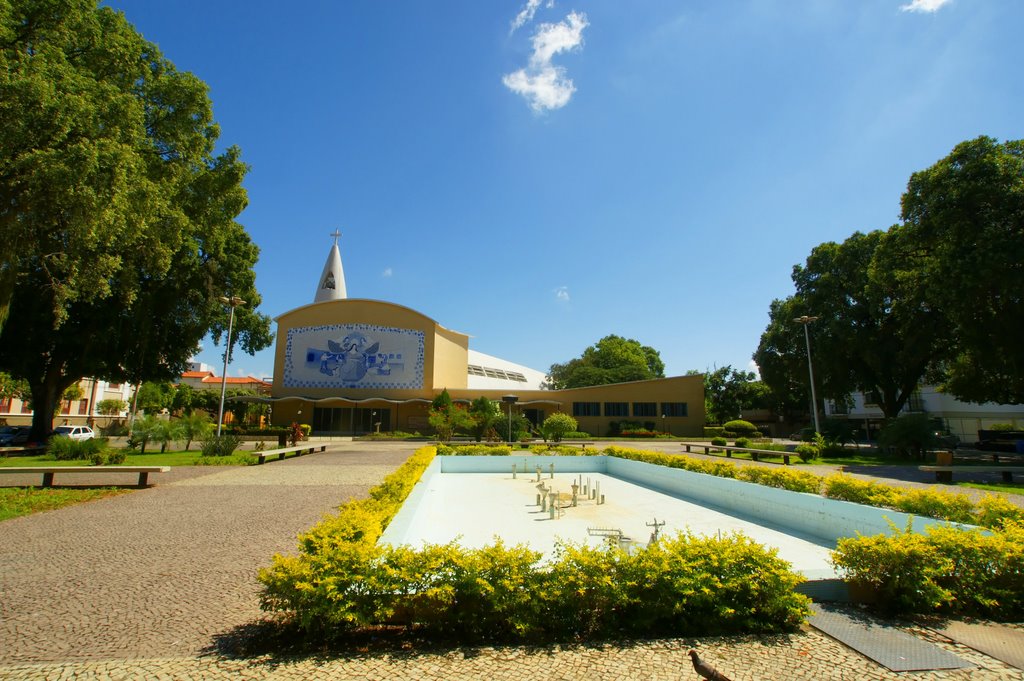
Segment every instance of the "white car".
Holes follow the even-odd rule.
[[[63,425],[56,428],[53,432],[53,436],[58,436],[67,437],[73,440],[84,440],[93,439],[95,435],[94,431],[89,426],[79,426]]]

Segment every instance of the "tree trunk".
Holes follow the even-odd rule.
[[[53,429],[54,415],[64,390],[77,380],[70,379],[50,370],[45,374],[39,382],[29,381],[32,400],[33,412],[31,431],[29,436],[31,441],[41,442],[48,439]]]

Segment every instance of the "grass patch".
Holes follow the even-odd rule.
[[[1024,494],[1024,483],[988,483],[966,482],[953,482],[958,486],[990,491],[1015,494]]]
[[[869,451],[850,451],[840,456],[820,456],[815,463],[838,465],[877,466],[892,465],[907,465],[918,466],[927,463],[919,459],[887,455]]]
[[[218,465],[248,465],[255,462],[255,458],[250,452],[240,453],[233,456],[223,457],[202,457],[202,453],[196,449],[188,451],[170,451],[163,453],[158,452],[142,454],[137,454],[128,453],[124,465],[133,466],[181,466],[210,465],[214,463]],[[45,466],[76,466],[91,465],[88,460],[58,461],[43,455],[0,458],[0,467]]]
[[[0,521],[75,504],[124,493],[132,490],[120,488],[67,489],[60,488],[10,487],[0,489]]]

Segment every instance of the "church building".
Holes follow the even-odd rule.
[[[703,376],[685,376],[564,390],[548,390],[541,387],[546,373],[469,349],[469,336],[445,327],[419,311],[389,302],[348,297],[336,232],[313,302],[277,316],[275,367],[271,392],[272,422],[280,426],[295,422],[311,424],[314,434],[358,434],[379,431],[430,432],[427,417],[431,401],[446,388],[454,401],[468,403],[482,395],[502,403],[502,411],[507,413],[508,405],[538,426],[551,413],[566,412],[578,420],[580,430],[595,435],[607,435],[613,421],[636,421],[653,430],[691,436],[701,435],[705,419]]]

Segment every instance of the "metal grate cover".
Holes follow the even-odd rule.
[[[955,641],[1019,669],[1024,669],[1024,632],[998,624],[990,623],[983,624],[968,622],[951,621],[940,627],[933,627],[934,630]]]
[[[809,624],[894,672],[965,668],[973,665],[934,645],[920,640],[893,627],[889,627],[867,618],[824,607],[815,603],[810,606],[815,613],[807,620]]]

